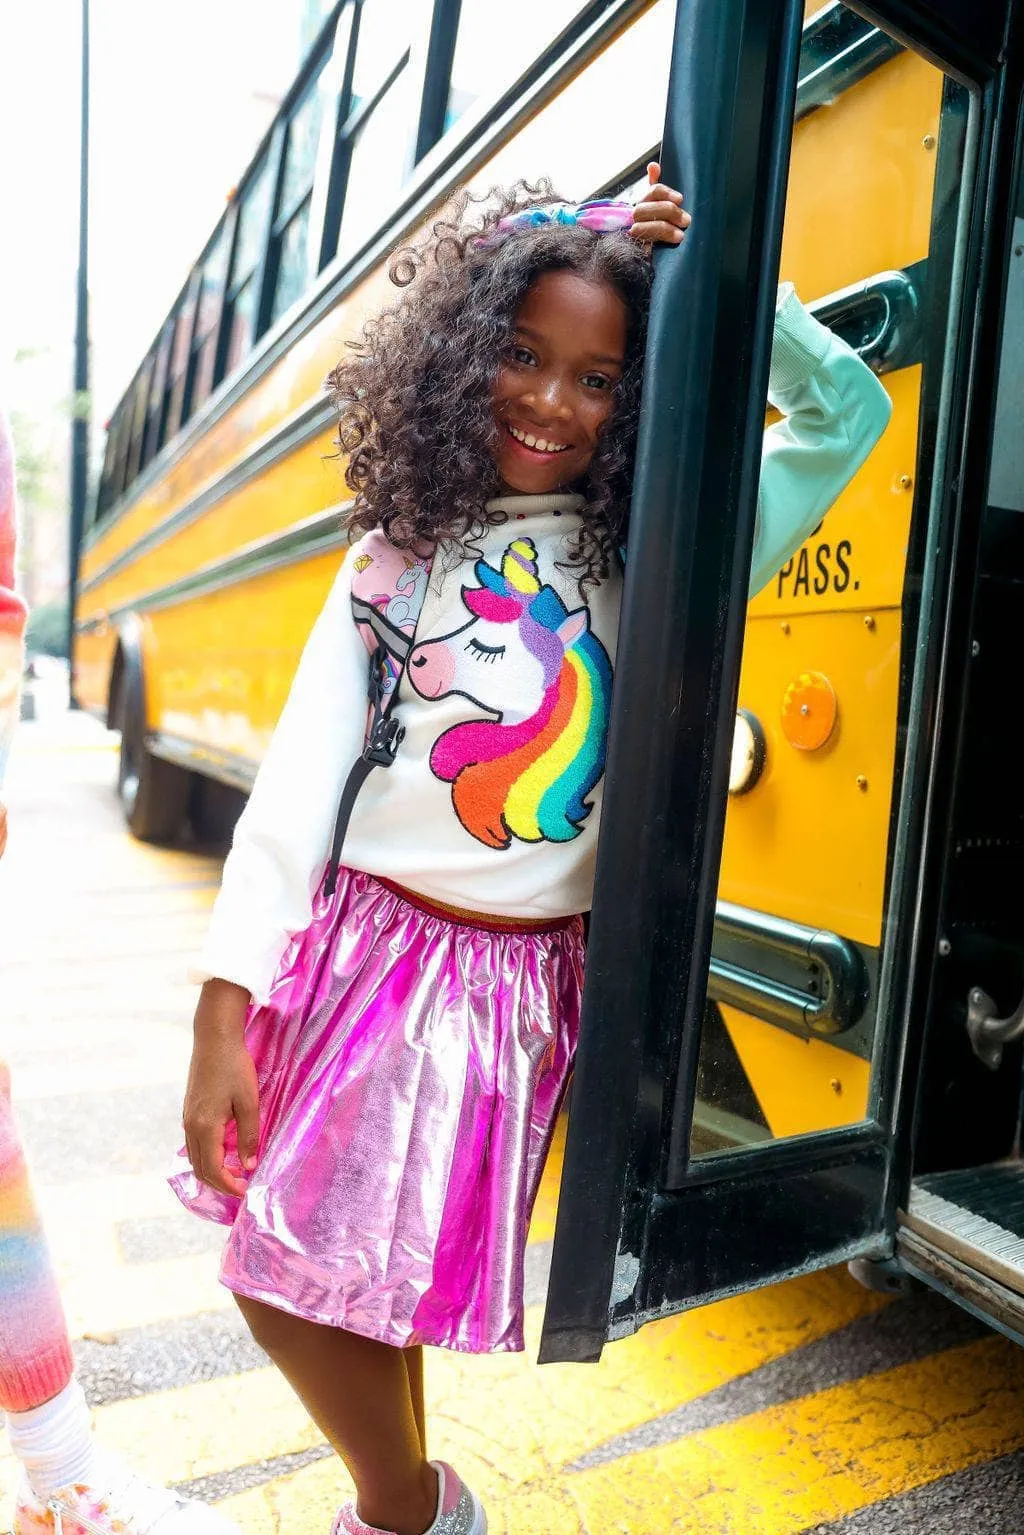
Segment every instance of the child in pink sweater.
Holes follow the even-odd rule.
[[[85,1395],[74,1375],[72,1351],[56,1282],[28,1178],[24,1154],[12,1113],[9,1070],[0,1058],[0,1411],[6,1414],[11,1445],[22,1466],[13,1535],[98,1535],[230,1535],[234,1527],[212,1510],[149,1483],[95,1448]],[[26,608],[14,591],[15,511],[13,450],[7,424],[0,413],[0,780],[17,717]],[[0,857],[7,840],[7,812],[0,802]]]

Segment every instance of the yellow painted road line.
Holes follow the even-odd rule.
[[[168,1483],[180,1482],[322,1445],[323,1441],[281,1375],[272,1367],[232,1378],[213,1381],[99,1407],[93,1416],[98,1443],[128,1460],[147,1477]],[[11,1498],[14,1468],[11,1457],[0,1458],[0,1511]]]
[[[25,1102],[88,1093],[98,1095],[133,1088],[145,1088],[166,1085],[179,1097],[183,1096],[189,1061],[189,1043],[182,1029],[176,1029],[176,1038],[156,1044],[139,1058],[103,1061],[75,1062],[61,1066],[59,1053],[54,1054],[53,1064],[33,1067],[19,1066],[17,1074],[17,1102]],[[160,1025],[146,1025],[156,1034]],[[60,1104],[54,1103],[54,1113],[60,1113]]]
[[[188,1053],[186,1049],[183,1061],[179,1050],[163,1059],[157,1054],[142,1061],[113,1062],[108,1066],[97,1065],[36,1068],[20,1068],[18,1074],[18,1101],[25,1102],[88,1093],[114,1092],[119,1090],[150,1088],[164,1085],[183,1090],[188,1066]],[[60,1113],[59,1104],[54,1103],[54,1113]]]
[[[1001,1339],[993,1337],[761,1412],[741,1420],[571,1476],[568,1482],[589,1535],[790,1535],[843,1518],[874,1503],[1020,1448],[1024,1441],[1019,1360]]]
[[[520,1453],[515,1442],[506,1445],[500,1462],[493,1464],[459,1454],[441,1432],[428,1445],[431,1456],[457,1460],[458,1468],[484,1502],[487,1510],[489,1535],[588,1535],[564,1479],[540,1472],[529,1484],[519,1485],[502,1475],[502,1463],[512,1469]],[[223,1500],[219,1508],[249,1535],[327,1535],[340,1502],[351,1494],[351,1485],[342,1465],[334,1457]],[[638,1529],[630,1535],[645,1535]]]
[[[877,1310],[888,1302],[861,1289],[841,1270],[759,1291],[645,1327],[641,1332],[608,1348],[599,1366],[536,1365],[541,1319],[540,1307],[527,1313],[527,1356],[495,1355],[469,1359],[440,1350],[428,1352],[427,1375],[432,1407],[461,1456],[506,1466],[517,1485],[572,1463],[585,1453],[736,1378]]]
[[[222,1512],[237,1523],[247,1535],[318,1535],[328,1535],[340,1503],[352,1495],[352,1484],[340,1462],[333,1457],[292,1474],[267,1482],[224,1500],[219,1506]],[[489,1526],[489,1535],[497,1535],[492,1521]]]
[[[82,1271],[70,1277],[62,1276],[62,1296],[72,1337],[116,1334],[121,1331],[233,1305],[230,1296],[217,1279],[218,1261],[215,1253],[198,1255],[130,1267],[100,1268],[92,1275]]]
[[[219,1258],[216,1250],[138,1264],[125,1264],[116,1232],[120,1222],[157,1217],[176,1217],[183,1209],[162,1178],[150,1174],[116,1175],[38,1188],[37,1193],[52,1252],[72,1337],[115,1335],[122,1331],[229,1307],[234,1303],[218,1279]],[[218,1240],[220,1228],[209,1226],[212,1241]]]
[[[52,1233],[51,1244],[59,1259],[70,1261],[76,1257],[83,1268],[96,1256],[86,1252],[84,1238],[91,1229],[110,1227],[121,1221],[185,1212],[161,1176],[149,1172],[107,1174],[103,1177],[78,1179],[57,1185],[46,1185],[36,1189],[45,1224]],[[110,1261],[120,1261],[111,1247]],[[220,1228],[207,1223],[207,1230],[214,1231]]]
[[[323,1444],[323,1440],[281,1374],[273,1366],[232,1377],[198,1383],[136,1399],[113,1403],[97,1409],[95,1416],[98,1439],[112,1450],[129,1457],[147,1474],[167,1483],[189,1480]]]
[[[47,958],[39,954],[34,966],[26,956],[5,975],[5,1006],[37,1027],[44,1027],[48,1017],[36,1001],[41,992],[103,982],[110,990],[112,1004],[119,1005],[117,967],[131,971],[130,984],[141,988],[134,993],[135,999],[149,1002],[157,980],[173,965],[182,979],[187,981],[187,968],[192,956],[198,953],[206,933],[207,915],[202,914],[177,922],[166,939],[161,934],[161,918],[139,928],[132,943],[115,952],[97,953],[102,934],[97,930],[94,944],[88,931]],[[147,988],[144,979],[146,966],[151,968],[151,981]]]
[[[599,1535],[588,1511],[583,1525],[572,1512],[572,1496],[595,1483],[596,1473],[569,1474],[565,1465],[583,1452],[701,1392],[870,1310],[877,1300],[835,1276],[820,1276],[654,1326],[611,1349],[600,1367],[537,1367],[529,1356],[465,1356],[431,1350],[428,1362],[428,1389],[434,1452],[457,1462],[517,1535],[561,1534],[580,1528]],[[281,1376],[270,1368],[103,1406],[96,1414],[102,1441],[130,1455],[148,1474],[169,1481],[192,1480],[309,1448],[322,1442]],[[120,1270],[143,1283],[133,1297],[117,1288],[116,1276],[104,1263],[97,1277],[108,1311],[93,1305],[94,1329],[111,1331],[186,1312],[197,1298],[199,1273],[213,1274],[209,1258]],[[289,1507],[288,1529],[309,1527],[298,1515],[307,1502],[321,1514],[345,1483],[338,1467],[310,1467],[270,1489],[242,1494],[266,1523]],[[540,1314],[530,1314],[531,1354],[535,1351]],[[631,1523],[632,1535],[646,1527]]]

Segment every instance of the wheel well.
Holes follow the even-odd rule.
[[[119,640],[114,658],[108,691],[106,710],[106,722],[108,730],[119,728],[121,715],[121,698],[123,687],[125,664],[124,650]]]
[[[117,645],[111,672],[106,711],[108,728],[122,728],[126,702],[126,690],[131,689],[139,706],[141,720],[145,720],[145,700],[141,624],[136,614],[128,614],[120,626]]]

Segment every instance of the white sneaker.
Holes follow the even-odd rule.
[[[446,1462],[430,1461],[438,1476],[438,1500],[435,1518],[423,1535],[487,1535],[487,1521],[486,1514],[478,1498]],[[332,1528],[332,1535],[393,1535],[393,1533],[368,1525],[358,1516],[354,1502],[348,1502],[339,1510]]]
[[[78,1484],[62,1488],[44,1501],[35,1496],[24,1472],[18,1489],[12,1535],[238,1535],[237,1526],[213,1508],[152,1483],[113,1457],[100,1457],[95,1481],[87,1485]]]

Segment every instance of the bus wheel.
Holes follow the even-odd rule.
[[[191,775],[184,769],[154,756],[146,747],[142,718],[127,689],[123,711],[118,779],[118,792],[130,831],[139,840],[156,843],[172,842],[181,829],[188,802]]]
[[[195,838],[202,845],[224,850],[230,845],[235,826],[245,805],[247,797],[243,791],[197,772],[192,775],[189,804],[189,817]]]

